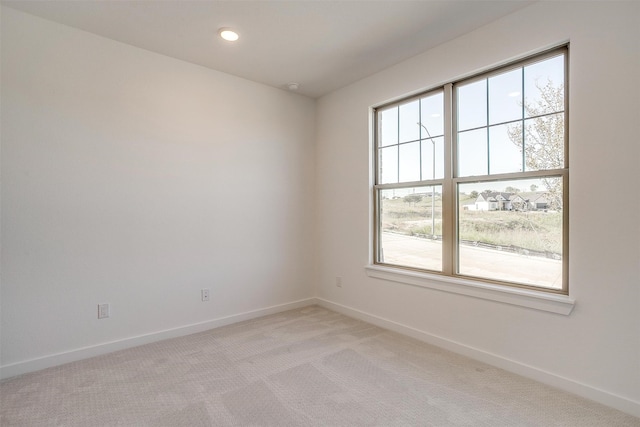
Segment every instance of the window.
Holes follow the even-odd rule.
[[[375,108],[374,263],[380,265],[568,295],[568,208],[567,67],[568,48],[564,47],[474,77],[450,83],[425,93]]]

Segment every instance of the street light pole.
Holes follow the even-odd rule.
[[[425,131],[429,139],[432,144],[432,180],[435,180],[435,168],[436,164],[435,155],[435,142],[431,136],[426,126],[419,122],[417,124],[422,127]],[[432,204],[431,209],[432,227],[431,232],[432,230],[432,239],[436,240],[435,227],[435,187],[432,183]]]

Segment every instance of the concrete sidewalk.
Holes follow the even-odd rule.
[[[542,286],[554,289],[560,289],[562,284],[562,261],[540,257],[523,255],[495,250],[465,246],[461,246],[460,253],[460,274],[491,279],[497,279],[532,285]],[[441,271],[442,247],[442,242],[421,238],[391,233],[382,233],[382,247],[384,251],[384,263],[403,265],[418,268]]]

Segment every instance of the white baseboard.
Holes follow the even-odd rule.
[[[192,334],[251,319],[316,304],[326,308],[375,325],[422,341],[523,376],[544,383],[636,416],[640,418],[640,403],[588,385],[512,360],[422,331],[372,314],[320,298],[309,298],[301,300],[228,316],[208,321],[124,339],[86,347],[3,366],[0,366],[0,379],[6,378],[72,362],[166,339]]]
[[[166,339],[192,334],[251,319],[316,304],[315,297],[301,300],[228,316],[203,322],[142,335],[72,350],[2,366],[0,366],[0,379],[6,378],[92,357],[101,355]]]
[[[375,325],[419,340],[517,374],[597,402],[640,418],[640,402],[635,401],[537,368],[453,341],[368,313],[320,298],[316,298],[316,303],[323,307]]]

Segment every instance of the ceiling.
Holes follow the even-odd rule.
[[[109,0],[98,1],[58,0],[32,1],[2,0],[3,5],[144,49],[283,89],[291,82],[299,83],[298,93],[315,98],[347,85],[531,4],[529,0],[495,1],[471,0],[426,1],[312,1],[308,0],[286,1],[209,1],[203,0],[143,1]],[[240,33],[240,39],[234,43],[225,42],[216,35],[219,27],[232,27]]]

